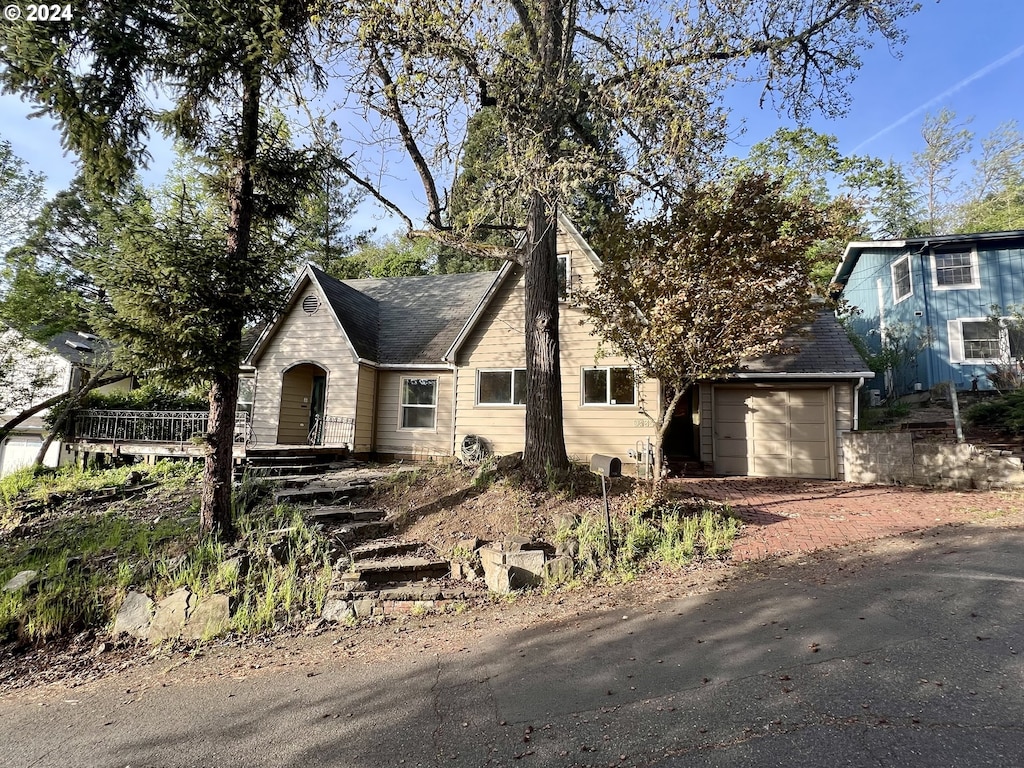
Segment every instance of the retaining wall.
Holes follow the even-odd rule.
[[[930,487],[960,489],[986,489],[1024,486],[1024,469],[1021,458],[1008,453],[966,443],[958,444],[939,443],[920,439],[911,432],[868,432],[845,432],[842,437],[845,466],[845,480],[851,482],[916,485]]]

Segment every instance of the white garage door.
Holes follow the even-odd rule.
[[[32,464],[41,446],[41,439],[35,436],[13,435],[0,442],[0,477]]]
[[[731,475],[818,478],[829,479],[833,477],[835,464],[832,453],[833,416],[829,389],[742,388],[716,387],[714,391],[714,463],[716,474]]]

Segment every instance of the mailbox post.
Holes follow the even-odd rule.
[[[612,534],[609,503],[607,495],[606,478],[621,477],[621,460],[616,457],[598,454],[594,454],[591,459],[590,470],[601,477],[602,494],[605,516],[609,550],[610,554],[614,557],[615,549]]]

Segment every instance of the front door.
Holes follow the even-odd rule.
[[[310,435],[309,444],[314,445],[323,445],[326,386],[326,376],[320,375],[314,375],[312,381],[312,387],[310,401]]]

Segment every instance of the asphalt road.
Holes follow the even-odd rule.
[[[903,550],[844,556],[823,563],[775,568],[710,595],[672,600],[641,610],[618,610],[508,633],[497,628],[460,650],[421,652],[410,638],[407,650],[375,666],[324,653],[279,669],[196,679],[171,673],[138,691],[117,676],[74,689],[13,695],[0,700],[0,766],[275,766],[653,766],[920,767],[1024,766],[1024,532],[1020,528],[946,528]]]

